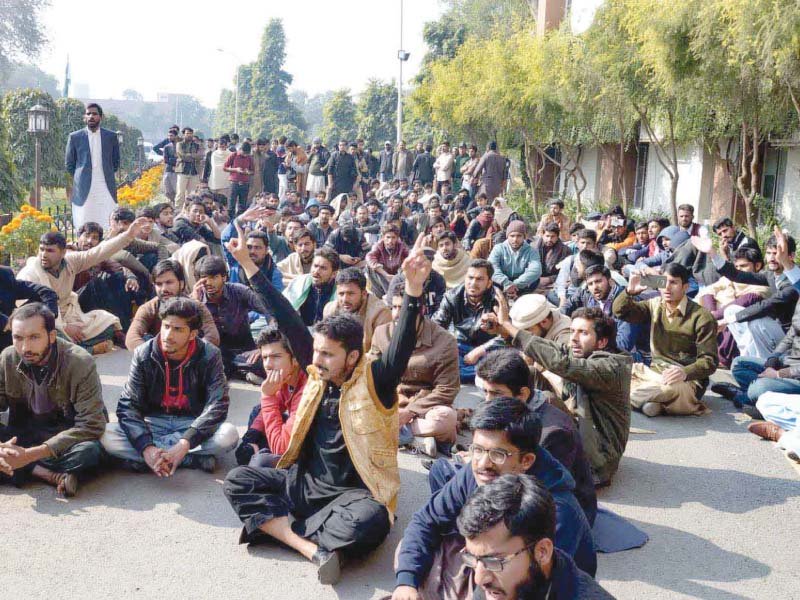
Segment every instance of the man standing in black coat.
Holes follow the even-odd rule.
[[[348,152],[348,145],[346,140],[340,140],[338,146],[338,150],[333,153],[326,167],[326,171],[328,176],[328,199],[329,201],[339,194],[351,192],[358,176],[358,170],[354,156]],[[357,145],[351,144],[352,148]]]

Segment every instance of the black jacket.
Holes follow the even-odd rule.
[[[434,178],[434,170],[433,166],[435,161],[430,152],[423,152],[415,158],[412,169],[413,176],[413,180],[421,182],[423,184],[428,183],[432,183]]]
[[[164,367],[165,359],[159,347],[160,338],[156,337],[139,346],[134,352],[129,375],[118,402],[116,414],[121,427],[136,450],[141,453],[147,447],[153,444],[153,436],[145,420],[145,416],[165,414],[162,408],[162,399],[165,391],[166,379]],[[213,345],[197,338],[195,351],[183,370],[183,386],[189,401],[189,410],[182,416],[191,416],[196,419],[182,436],[193,448],[210,438],[225,420],[228,414],[229,396],[220,350]]]
[[[484,294],[482,304],[478,309],[473,308],[465,299],[465,285],[462,284],[446,293],[436,313],[432,316],[432,320],[446,330],[452,323],[456,333],[456,338],[459,343],[475,347],[490,341],[494,337],[479,328],[482,314],[491,312],[496,305],[493,286]]]
[[[25,300],[44,303],[57,317],[59,313],[58,308],[58,298],[56,292],[49,287],[27,281],[17,280],[11,268],[4,266],[0,266],[0,339],[2,336],[11,314],[15,309],[17,300]],[[0,351],[5,346],[0,343]]]
[[[763,317],[770,317],[778,320],[785,331],[789,329],[798,299],[798,292],[785,277],[778,285],[774,272],[767,270],[755,273],[745,272],[736,270],[732,263],[726,262],[724,266],[718,270],[719,274],[734,282],[738,283],[765,286],[769,286],[772,293],[769,297],[753,304],[736,313],[736,322],[746,322]]]

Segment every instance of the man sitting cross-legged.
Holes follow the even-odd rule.
[[[539,481],[527,475],[505,475],[479,488],[463,508],[457,520],[460,535],[465,538],[465,549],[461,556],[464,566],[474,571],[474,583],[487,597],[517,600],[548,598],[583,600],[614,600],[612,596],[585,572],[578,568],[573,559],[554,544],[557,534],[557,508],[550,493]]]
[[[77,491],[78,476],[99,465],[103,451],[98,441],[106,422],[100,381],[94,361],[86,351],[71,343],[56,337],[54,314],[42,303],[30,303],[16,310],[10,318],[12,345],[0,353],[0,412],[9,410],[8,426],[0,425],[0,441],[6,442],[4,452],[5,468],[0,468],[0,482],[10,479],[16,486],[33,476],[54,486],[59,494],[72,497]]]
[[[540,445],[541,423],[537,415],[527,406],[514,398],[501,397],[479,405],[472,418],[473,439],[470,448],[470,465],[455,472],[450,480],[416,512],[407,526],[398,550],[396,569],[396,586],[392,600],[404,600],[424,598],[470,598],[470,570],[462,569],[460,554],[464,547],[464,540],[457,532],[456,519],[471,495],[479,488],[506,474],[528,474],[536,478],[553,494],[556,505],[556,528],[555,545],[573,558],[580,567],[593,576],[596,570],[596,555],[588,522],[574,495],[574,481],[568,471]]]
[[[103,310],[96,310],[86,313],[82,311],[78,301],[78,295],[72,291],[77,274],[98,264],[126,246],[136,237],[145,220],[137,218],[124,233],[101,243],[90,250],[79,252],[66,252],[66,238],[59,232],[46,232],[39,241],[39,252],[37,256],[28,258],[26,265],[18,274],[18,279],[28,281],[49,287],[58,294],[59,304],[59,314],[55,325],[74,342],[95,353],[107,352],[113,349],[112,337],[118,332],[122,337],[120,321],[117,316]]]
[[[413,444],[417,450],[434,458],[437,454],[437,443],[449,446],[456,441],[457,427],[457,414],[453,405],[460,388],[457,342],[453,336],[426,317],[423,310],[417,319],[417,339],[416,346],[398,388],[399,406],[400,443],[406,445]],[[403,304],[403,292],[397,288],[391,300],[391,322],[377,327],[371,341],[371,354],[381,356],[388,350]]]
[[[335,298],[327,303],[323,312],[323,318],[339,314],[350,314],[355,316],[361,321],[364,332],[364,350],[369,350],[372,340],[374,331],[381,325],[392,321],[392,313],[385,303],[366,290],[367,281],[363,272],[355,267],[351,267],[339,271],[336,275],[335,284]]]
[[[476,371],[476,384],[481,390],[486,401],[490,402],[499,397],[513,397],[531,407],[539,417],[542,423],[542,432],[540,445],[553,455],[560,463],[568,469],[575,480],[576,485],[574,493],[590,524],[593,525],[597,510],[597,500],[590,465],[583,450],[583,446],[577,426],[571,416],[547,401],[531,387],[530,372],[522,354],[517,349],[500,349],[487,355],[478,365]],[[436,475],[433,467],[430,479],[435,481]]]
[[[572,396],[567,402],[567,406],[576,417],[584,451],[590,462],[596,486],[608,485],[617,469],[627,443],[630,424],[630,383],[632,362],[630,357],[614,351],[615,329],[614,321],[598,308],[580,309],[572,316],[570,345],[560,344],[540,338],[516,327],[509,319],[507,305],[504,300],[498,304],[497,314],[488,314],[483,319],[485,328],[503,336],[528,356],[572,385]]]
[[[132,352],[138,347],[159,333],[161,324],[158,314],[162,303],[171,298],[178,297],[187,297],[186,280],[184,271],[180,263],[173,259],[166,259],[157,263],[153,269],[152,274],[156,297],[141,305],[137,310],[126,336],[125,343],[127,349]],[[213,318],[206,306],[198,303],[202,318],[201,332],[204,340],[218,347],[221,340]]]
[[[220,350],[198,337],[201,321],[199,305],[188,298],[174,297],[162,303],[159,313],[161,327],[159,335],[138,347],[134,353],[129,375],[117,405],[118,422],[108,424],[101,440],[106,451],[112,456],[122,460],[124,466],[140,472],[150,468],[158,477],[171,476],[178,467],[199,468],[210,473],[216,468],[216,457],[233,450],[238,440],[237,428],[225,421],[228,411],[229,399]]]
[[[717,323],[708,311],[687,298],[690,274],[687,268],[677,263],[670,263],[663,270],[666,280],[665,287],[659,290],[660,297],[635,302],[634,298],[648,289],[640,284],[641,274],[632,274],[628,287],[617,296],[613,303],[613,316],[631,323],[638,324],[650,322],[650,336],[652,348],[652,363],[650,367],[640,363],[633,364],[630,399],[632,406],[651,418],[664,412],[673,415],[701,415],[711,413],[702,400],[709,378],[716,370],[718,364],[717,341]]]
[[[375,549],[387,536],[396,510],[400,481],[397,463],[397,412],[396,389],[417,341],[415,327],[421,304],[422,288],[431,266],[421,253],[414,252],[403,264],[406,275],[406,295],[397,327],[388,351],[378,360],[363,353],[363,328],[352,315],[335,315],[315,325],[313,365],[308,368],[308,379],[297,412],[289,446],[276,468],[238,467],[229,473],[224,485],[225,495],[244,524],[243,542],[265,534],[293,548],[317,565],[319,582],[333,585],[340,577],[340,555],[363,555]],[[303,327],[287,336],[291,340],[306,333]],[[276,306],[276,318],[280,323],[283,317]]]

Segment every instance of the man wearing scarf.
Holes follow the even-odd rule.
[[[163,303],[160,310],[161,327],[159,335],[138,347],[133,356],[130,372],[117,406],[117,423],[108,424],[100,443],[110,455],[122,461],[123,466],[138,471],[152,470],[158,477],[172,476],[178,467],[201,469],[212,473],[216,466],[216,458],[234,449],[238,441],[238,432],[232,424],[224,422],[228,412],[229,398],[220,349],[197,337],[201,324],[200,308],[188,298],[176,297]]]
[[[563,242],[560,238],[560,229],[558,224],[554,223],[549,223],[545,227],[542,233],[536,239],[532,245],[534,249],[538,251],[541,258],[542,272],[539,280],[539,284],[536,291],[542,293],[546,293],[552,290],[559,272],[558,265],[566,258],[572,255],[572,251]]]
[[[458,239],[455,233],[451,231],[445,231],[436,238],[436,253],[434,256],[432,264],[433,270],[439,273],[443,277],[448,290],[463,284],[471,260],[469,255],[462,249],[458,243]]]

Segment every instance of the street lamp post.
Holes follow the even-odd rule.
[[[403,63],[409,59],[410,53],[403,50],[403,27],[404,5],[404,0],[400,0],[400,48],[397,54],[399,62],[399,73],[397,95],[397,121],[396,144],[399,144],[402,138],[402,125],[403,119],[402,115],[403,107]]]
[[[241,61],[235,54],[222,48],[217,48],[217,51],[224,54],[228,54],[237,61],[235,78],[234,119],[234,133],[238,134],[239,93],[239,77]]]
[[[124,139],[124,135],[122,131],[118,130],[117,129],[116,134],[118,145],[120,151],[120,155],[121,155],[123,144]],[[119,184],[121,176],[121,168],[117,172],[117,184]]]
[[[141,176],[143,169],[144,147],[144,139],[140,136],[137,140],[138,171]]]
[[[41,180],[40,176],[41,166],[41,137],[48,133],[50,124],[50,110],[38,104],[28,110],[28,133],[34,136],[35,144],[35,169],[34,208],[41,208]]]

